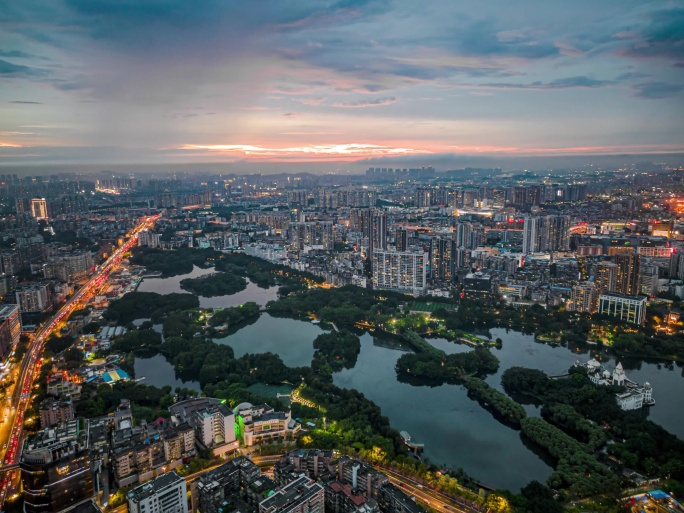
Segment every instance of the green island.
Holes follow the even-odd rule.
[[[316,350],[312,362],[312,370],[329,375],[344,368],[353,368],[356,363],[357,358],[361,348],[359,336],[347,331],[335,332],[321,334],[314,340],[313,345]]]
[[[596,333],[597,320],[615,329],[605,348],[625,353],[646,352],[671,360],[684,356],[684,339],[678,335],[663,336],[654,329],[652,320],[637,333],[614,326],[613,321],[558,309],[514,308],[498,303],[440,301],[449,307],[432,309],[430,313],[411,313],[412,297],[385,291],[376,291],[349,286],[333,289],[316,286],[320,279],[241,254],[224,254],[209,250],[191,250],[190,266],[213,264],[218,272],[249,279],[261,287],[280,285],[279,300],[267,304],[269,314],[300,319],[315,317],[342,330],[321,335],[314,342],[315,353],[310,367],[289,368],[274,354],[248,354],[236,359],[230,346],[215,343],[212,339],[220,329],[235,328],[258,317],[260,308],[255,304],[200,312],[198,298],[191,294],[130,293],[110,305],[104,319],[127,325],[131,331],[115,340],[112,350],[131,354],[141,349],[160,351],[183,379],[198,380],[205,395],[226,400],[232,406],[244,401],[282,406],[278,400],[255,393],[261,385],[298,384],[296,391],[306,404],[292,403],[292,415],[317,426],[296,442],[301,447],[335,448],[398,469],[444,491],[483,505],[491,511],[523,513],[562,511],[564,502],[587,496],[607,512],[612,511],[621,485],[617,476],[624,467],[665,478],[662,488],[684,494],[684,443],[658,425],[632,412],[622,412],[614,401],[615,387],[593,385],[581,369],[571,369],[568,378],[552,379],[536,369],[510,368],[503,374],[504,395],[479,378],[498,371],[499,361],[487,347],[490,343],[472,332],[504,327],[563,344],[580,343]],[[377,405],[358,392],[333,385],[331,375],[338,369],[353,367],[359,352],[359,338],[352,330],[365,329],[376,335],[390,337],[414,352],[401,355],[396,366],[398,375],[411,378],[411,384],[462,383],[471,397],[554,461],[555,470],[546,485],[533,481],[517,495],[507,491],[490,492],[485,499],[478,497],[479,484],[461,471],[453,471],[444,479],[436,474],[437,468],[408,457],[404,442]],[[99,388],[84,387],[84,398],[78,406],[79,414],[106,414],[116,407],[116,396],[101,396]],[[157,399],[156,407],[144,397],[131,399],[140,412],[168,417],[168,411],[158,405],[168,403],[171,391],[164,388],[146,394]],[[431,345],[424,337],[441,337],[475,346],[471,352],[449,355]],[[147,322],[136,330],[130,321],[148,317],[163,325],[164,343]],[[542,404],[542,418],[528,418],[521,403]],[[156,270],[160,270],[174,260],[174,251],[164,251]],[[130,393],[117,384],[111,390]],[[157,250],[133,251],[140,256]],[[65,342],[54,342],[55,349],[61,349]],[[182,397],[193,391],[176,390]],[[551,488],[562,491],[555,496]]]
[[[224,272],[220,272],[197,278],[188,278],[181,280],[180,284],[181,288],[199,296],[207,297],[211,297],[235,294],[245,289],[247,285],[247,280],[243,277],[235,274]]]

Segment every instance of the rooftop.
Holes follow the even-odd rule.
[[[181,482],[185,483],[185,480],[174,471],[169,473],[163,474],[155,479],[135,488],[127,494],[128,501],[139,502],[167,488],[175,485]]]

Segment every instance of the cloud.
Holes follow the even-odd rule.
[[[294,112],[286,112],[288,113],[283,113],[282,116],[288,118],[293,118],[298,117],[302,114]]]
[[[322,97],[316,97],[314,98],[304,98],[296,99],[296,101],[302,104],[311,106],[315,106],[320,105],[324,103],[326,99]]]
[[[652,82],[648,82],[635,85],[633,88],[635,92],[635,96],[646,99],[663,99],[673,97],[679,95],[684,89],[684,85],[680,84],[670,84],[663,82],[654,81]]]
[[[17,104],[36,105],[40,105],[44,104],[42,102],[34,101],[30,101],[14,100],[16,101],[10,101],[9,103],[13,104]]]
[[[360,100],[352,102],[335,103],[331,106],[342,108],[358,108],[375,107],[387,105],[394,103],[397,101],[396,97],[386,97],[378,98],[367,100]]]
[[[207,145],[187,144],[180,146],[178,150],[189,151],[202,150],[211,153],[234,154],[242,155],[248,158],[260,158],[269,159],[276,158],[314,160],[353,160],[370,157],[391,156],[399,156],[417,154],[430,154],[428,150],[372,144],[347,143],[345,144],[336,144],[301,146],[295,147],[272,148],[253,145]]]
[[[553,57],[560,55],[560,50],[553,41],[536,38],[525,30],[502,31],[498,23],[492,19],[486,19],[472,22],[459,30],[455,30],[450,37],[454,48],[461,55],[493,57],[513,57],[532,60]]]
[[[615,80],[618,81],[625,81],[635,79],[639,79],[648,78],[650,75],[644,73],[638,72],[627,72],[618,76]]]
[[[619,52],[623,55],[640,58],[662,58],[684,63],[684,8],[660,9],[648,15],[649,24],[636,35],[627,47]]]
[[[0,76],[5,75],[9,76],[22,77],[28,77],[37,76],[43,74],[42,72],[34,68],[26,66],[14,64],[8,61],[0,59]]]
[[[574,88],[599,88],[614,85],[614,81],[608,80],[601,80],[595,79],[585,76],[577,76],[557,79],[547,82],[538,81],[530,83],[492,83],[482,84],[484,88],[507,89],[521,89],[544,90],[554,90]]]
[[[31,59],[45,59],[44,57],[40,57],[36,55],[17,50],[11,50],[9,51],[0,49],[0,57],[10,58]]]

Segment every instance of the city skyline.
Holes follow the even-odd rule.
[[[505,158],[587,155],[684,153],[684,125],[680,115],[684,90],[683,10],[675,1],[542,4],[497,2],[456,4],[431,0],[416,10],[414,2],[377,0],[310,1],[291,5],[263,2],[240,3],[206,2],[199,6],[174,0],[155,2],[64,1],[6,2],[1,10],[0,55],[0,163],[14,165],[78,163],[308,162],[345,164],[367,159],[384,162],[449,161],[470,157]]]

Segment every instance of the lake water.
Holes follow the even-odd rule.
[[[226,337],[214,339],[216,343],[229,345],[233,348],[236,358],[249,353],[254,354],[270,352],[280,355],[284,363],[291,367],[310,366],[314,354],[313,341],[318,335],[327,332],[318,325],[305,321],[273,317],[267,313],[263,313],[255,323],[246,326],[235,333]]]
[[[176,387],[192,389],[201,392],[199,381],[184,381],[178,378],[172,365],[166,359],[163,355],[158,354],[150,357],[144,357],[136,355],[134,365],[135,375],[136,379],[145,378],[141,383],[147,385],[155,386],[160,388],[167,385],[171,386],[174,391]]]
[[[375,340],[368,334],[363,334],[360,356],[354,369],[346,369],[334,375],[334,384],[346,388],[355,388],[379,405],[395,429],[408,431],[416,442],[425,444],[424,456],[436,463],[462,468],[471,475],[492,486],[518,490],[533,479],[544,482],[552,471],[552,467],[524,444],[518,432],[500,423],[476,402],[468,398],[464,387],[457,385],[445,385],[434,387],[409,385],[397,381],[394,366],[401,353],[384,342]],[[492,349],[501,362],[499,371],[485,380],[501,391],[501,375],[508,367],[521,366],[541,369],[550,375],[564,374],[576,360],[587,361],[592,355],[586,350],[578,352],[565,348],[536,343],[533,337],[515,332],[496,329],[491,331],[493,339],[500,337],[503,341],[502,350]],[[652,363],[642,363],[639,370],[631,370],[629,362],[623,361],[627,376],[638,382],[648,381],[653,385],[656,405],[650,409],[649,418],[680,437],[684,437],[684,418],[681,405],[682,369],[678,367],[670,370]],[[430,343],[449,353],[466,351],[471,349],[442,339],[429,339]],[[529,415],[538,415],[538,409],[531,405],[524,405]],[[616,363],[603,356],[602,363],[612,369]]]
[[[222,296],[210,297],[199,296],[200,304],[201,308],[214,308],[238,306],[247,302],[254,302],[264,307],[268,301],[277,300],[277,292],[279,287],[276,286],[265,289],[259,288],[252,281],[248,280],[246,289],[235,294]],[[180,281],[187,278],[197,278],[206,275],[218,272],[213,268],[203,269],[195,266],[192,272],[187,274],[168,278],[145,278],[140,284],[137,291],[144,292],[155,292],[160,294],[181,293],[188,293],[188,291],[182,289],[180,285]]]
[[[464,386],[444,385],[436,387],[416,386],[398,382],[394,366],[404,349],[391,340],[374,339],[369,333],[361,336],[361,350],[355,367],[337,373],[332,377],[337,386],[357,389],[380,406],[394,428],[408,431],[416,442],[425,444],[424,456],[436,463],[462,469],[487,484],[516,491],[533,479],[544,482],[552,471],[550,464],[523,443],[519,432],[500,423],[476,402],[468,398]],[[310,365],[314,351],[312,341],[324,330],[310,322],[274,317],[263,313],[257,321],[216,342],[230,344],[237,357],[247,353],[273,352],[279,355],[288,366]],[[519,366],[540,369],[550,375],[564,374],[577,359],[585,363],[591,356],[599,358],[606,367],[612,370],[617,362],[603,354],[591,353],[588,347],[578,348],[553,347],[535,342],[532,336],[502,329],[492,329],[492,339],[499,337],[504,341],[501,349],[491,348],[500,360],[499,372],[485,379],[492,386],[501,390],[501,375],[508,367]],[[639,383],[651,382],[656,405],[649,409],[649,418],[680,438],[684,438],[684,410],[681,397],[684,374],[682,367],[621,359],[627,377]],[[136,358],[136,376],[147,376],[147,384],[190,387],[176,378],[173,369],[162,355],[146,359]],[[182,292],[178,283],[185,277],[196,277],[214,271],[196,268],[190,275],[165,279],[145,279],[138,290],[163,293]],[[241,293],[221,298],[200,298],[218,302],[210,306],[229,306],[255,299],[260,305],[275,297],[275,289],[269,299],[258,294],[267,292],[252,286]],[[450,354],[470,351],[470,347],[440,339],[429,339],[430,343]],[[529,415],[539,415],[538,409],[532,405],[524,405]]]

